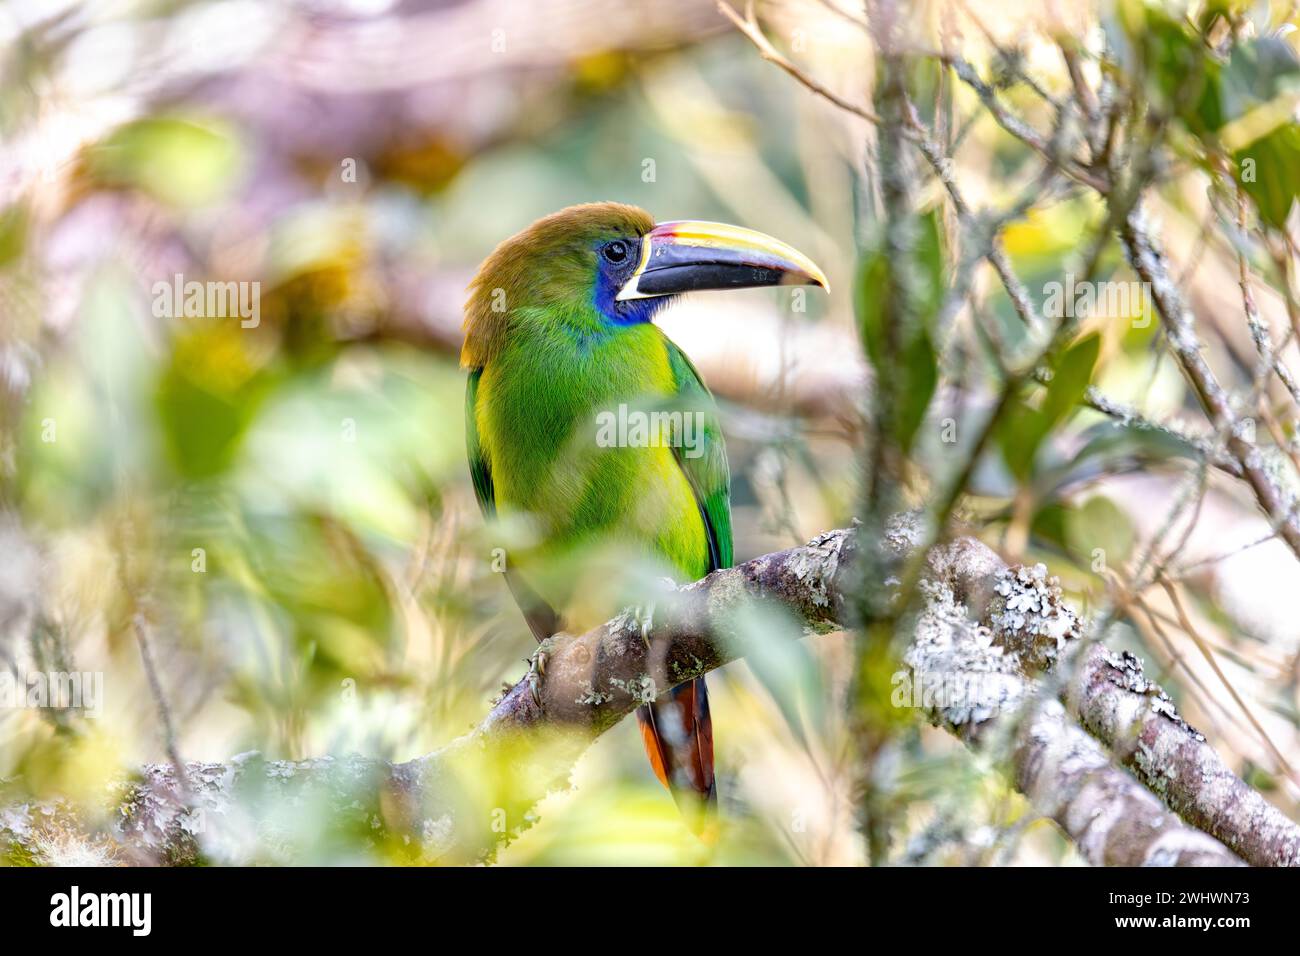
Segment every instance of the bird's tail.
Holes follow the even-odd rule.
[[[646,750],[655,774],[669,790],[691,829],[706,840],[713,836],[717,799],[714,773],[712,729],[705,678],[701,677],[672,689],[666,700],[639,708],[636,713]]]

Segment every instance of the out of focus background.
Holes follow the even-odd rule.
[[[100,2],[17,0],[0,8],[0,667],[104,673],[102,715],[26,707],[0,709],[0,774],[10,792],[107,807],[110,783],[148,761],[224,759],[254,749],[276,759],[352,753],[407,760],[464,733],[523,672],[535,644],[493,564],[464,459],[460,321],[467,280],[496,242],[569,203],[609,199],[641,205],[655,217],[733,221],[784,238],[824,266],[836,294],[795,300],[789,290],[754,290],[685,301],[658,320],[718,394],[730,453],[737,560],[794,545],[852,519],[858,497],[867,373],[850,294],[867,205],[870,129],[774,69],[707,0]],[[754,620],[774,632],[770,651],[710,676],[724,831],[714,848],[695,841],[649,769],[631,720],[604,735],[579,763],[573,789],[543,802],[538,823],[501,853],[502,864],[1076,863],[1075,851],[982,761],[908,711],[882,709],[864,800],[845,704],[853,656],[847,634],[789,643],[781,621]],[[1240,493],[1210,488],[1173,562],[1199,633],[1189,638],[1160,587],[1120,634],[1231,764],[1291,814],[1296,813],[1300,623],[1283,598],[1300,586],[1300,567]],[[1085,610],[1107,596],[1107,579],[1091,572],[1097,547],[1118,568],[1152,535],[1195,467],[1175,440],[1126,429],[1087,409],[1055,423],[1051,442],[983,459],[967,520],[1009,556],[1044,561]],[[1164,193],[1163,235],[1210,323],[1216,363],[1250,366],[1231,247],[1204,239],[1205,197],[1174,179]],[[783,0],[759,6],[768,37],[837,92],[865,104],[874,74],[870,40],[841,0]],[[1190,405],[1181,377],[1155,346],[1156,324],[1100,315],[1097,387],[1175,423]],[[1005,248],[1037,296],[1102,214],[1087,197],[1072,197],[1010,226]],[[970,58],[996,69],[996,42],[1019,43],[1030,66],[1054,51],[1034,33],[1072,14],[977,3],[917,7],[964,36]],[[1014,202],[1035,174],[986,115],[954,128],[965,189],[981,205]],[[260,314],[190,315],[158,304],[182,281],[260,283]],[[398,858],[362,839],[320,842],[310,862],[390,862]],[[1012,307],[993,279],[979,278],[976,305],[1011,326]],[[933,411],[989,400],[976,373]],[[252,841],[226,862],[277,862],[275,845]],[[1008,83],[1007,100],[1032,111],[1034,92]],[[1262,290],[1263,308],[1287,323],[1281,299]]]
[[[460,316],[469,277],[498,241],[568,203],[611,199],[640,205],[657,217],[732,220],[778,235],[816,257],[838,285],[850,286],[856,131],[771,71],[708,2],[198,3],[22,3],[0,7],[4,81],[1,101],[0,376],[4,389],[0,612],[7,663],[41,653],[105,675],[104,715],[68,727],[37,710],[0,711],[0,772],[34,791],[95,799],[107,781],[147,761],[166,760],[166,730],[131,621],[143,609],[176,750],[185,759],[220,760],[249,749],[284,758],[356,751],[402,760],[434,749],[480,720],[504,681],[517,681],[535,644],[492,561],[465,462]],[[738,557],[786,547],[847,518],[855,491],[851,390],[863,377],[847,296],[808,299],[807,313],[791,314],[788,293],[753,291],[683,306],[663,322],[727,402]],[[719,856],[738,862],[851,862],[852,822],[837,768],[836,664],[841,639],[795,648],[797,670],[775,667],[768,689],[741,665],[712,682],[729,835]],[[541,809],[544,822],[504,854],[504,863],[681,862],[702,852],[647,766],[633,721],[604,737],[581,764],[577,789]],[[260,317],[156,315],[154,284],[186,280],[260,281]],[[825,11],[818,43],[862,71],[862,44]],[[788,414],[798,406],[815,416],[815,428]]]

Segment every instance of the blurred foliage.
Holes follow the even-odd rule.
[[[1039,398],[1039,402],[1035,407],[1022,399],[1016,399],[1000,423],[999,440],[1007,467],[1019,482],[1026,482],[1034,472],[1036,455],[1044,440],[1066,419],[1075,413],[1090,381],[1099,350],[1099,335],[1091,334],[1086,336],[1063,352]]]
[[[457,325],[466,280],[498,241],[570,202],[612,199],[643,205],[659,218],[729,219],[782,235],[828,266],[837,294],[794,314],[788,289],[735,294],[745,339],[711,343],[731,462],[738,561],[849,522],[857,509],[866,425],[856,397],[801,417],[799,387],[831,405],[837,382],[874,379],[889,402],[888,440],[906,457],[909,506],[960,460],[1001,381],[994,340],[1021,352],[1032,334],[996,281],[978,284],[953,345],[938,326],[963,249],[937,184],[918,197],[904,252],[889,242],[873,203],[860,126],[801,91],[705,8],[708,30],[678,5],[646,4],[679,30],[634,49],[597,34],[497,62],[472,45],[472,63],[454,63],[453,46],[399,62],[408,72],[446,56],[446,74],[333,76],[326,47],[315,64],[276,45],[279,14],[179,2],[51,19],[1,7],[7,83],[0,92],[0,132],[16,165],[31,150],[43,174],[0,210],[0,504],[40,548],[12,544],[0,523],[0,664],[11,667],[60,655],[74,668],[105,673],[104,716],[70,721],[32,710],[0,713],[0,779],[32,796],[58,795],[103,810],[108,784],[142,762],[166,759],[159,707],[142,670],[131,618],[146,610],[180,754],[215,761],[252,749],[271,759],[351,752],[408,760],[461,734],[483,716],[501,685],[519,680],[534,644],[497,571],[465,466]],[[885,640],[869,640],[858,672],[848,634],[796,642],[787,614],[757,606],[736,624],[755,636],[756,653],[710,677],[725,832],[715,849],[695,841],[649,770],[632,720],[605,734],[576,767],[574,789],[542,802],[538,822],[501,855],[504,864],[1077,863],[1070,847],[985,763],[889,700],[900,668]],[[1151,495],[1136,504],[1108,480],[1138,472],[1167,480],[1153,496],[1163,508],[1174,478],[1196,474],[1198,449],[1175,433],[1112,420],[1080,406],[1090,385],[1170,417],[1195,409],[1146,300],[1119,314],[1088,313],[1039,379],[1025,380],[976,465],[960,517],[969,529],[1019,560],[1044,561],[1085,608],[1107,600],[1106,568],[1126,570],[1147,544]],[[1300,190],[1295,33],[1258,29],[1226,49],[1206,39],[1228,19],[1295,20],[1228,0],[1181,6],[1122,0],[1094,11],[1121,69],[1109,80],[1139,89],[1175,155],[1159,184],[1169,209],[1186,217],[1216,169],[1255,167],[1240,183],[1265,228],[1284,228]],[[949,72],[918,58],[905,79],[924,123],[945,125],[978,208],[1005,207],[1039,184],[1041,158],[1001,132]],[[1096,196],[1076,188],[1008,223],[1001,244],[1032,297],[1070,271],[1107,283],[1135,278],[1114,241],[1091,247],[1108,214]],[[408,862],[410,847],[377,844],[357,821],[326,828],[320,807],[281,808],[269,793],[249,793],[239,841],[212,856],[275,863],[279,840],[307,848],[314,863]],[[790,53],[856,96],[870,84],[869,39],[821,3],[763,4]],[[1053,96],[1071,96],[1049,35],[999,50],[970,30],[972,54],[1008,103],[1037,122],[1052,118],[1016,70],[1051,62]],[[235,308],[201,318],[158,313],[156,287],[175,278],[261,284],[259,321],[246,328]],[[1222,707],[1200,698],[1134,614],[1116,632],[1131,649],[1167,663],[1170,692],[1220,720]],[[1220,643],[1252,665],[1267,640],[1205,602]],[[171,30],[184,41],[184,69],[148,68],[113,45],[146,48]],[[613,559],[601,589],[638,595],[659,571]],[[192,64],[209,46],[191,37],[195,11],[230,48],[214,74]],[[399,8],[338,16],[372,23],[377,46],[409,29]],[[462,781],[467,800],[495,807],[497,771]],[[1295,728],[1294,688],[1279,679],[1269,712]],[[1032,35],[1029,12],[999,13],[1017,33]],[[1238,369],[1242,355],[1216,342],[1216,364]],[[1261,759],[1247,769],[1260,785],[1279,776]],[[131,81],[155,77],[160,87],[136,98]]]
[[[938,359],[932,342],[933,330],[944,295],[946,270],[941,244],[941,217],[938,210],[931,210],[911,222],[916,234],[907,245],[911,260],[898,257],[882,235],[864,250],[855,292],[859,325],[865,348],[883,388],[888,388],[892,437],[901,451],[908,452],[923,420],[938,381]]]
[[[101,143],[86,152],[87,173],[96,182],[108,187],[137,188],[164,203],[176,206],[203,206],[218,200],[235,184],[242,152],[234,139],[233,131],[221,122],[205,123],[193,117],[175,116],[157,116],[135,121],[118,128]]]
[[[549,65],[488,70],[461,106],[458,80],[421,90],[423,115],[392,123],[405,93],[326,95],[338,142],[319,141],[277,83],[234,102],[213,88],[179,86],[142,115],[95,130],[52,180],[59,193],[0,209],[5,349],[30,349],[30,380],[5,445],[13,452],[0,497],[43,553],[50,578],[0,588],[0,618],[12,599],[57,621],[55,642],[71,667],[105,673],[104,715],[93,721],[23,710],[0,713],[0,773],[11,793],[62,797],[101,813],[110,782],[145,761],[166,760],[158,703],[143,674],[131,619],[147,612],[165,699],[184,758],[221,760],[254,749],[269,759],[355,752],[406,760],[448,741],[482,718],[500,685],[520,678],[534,643],[492,563],[494,541],[475,506],[463,454],[463,379],[453,346],[429,341],[419,328],[458,313],[469,273],[501,238],[567,203],[613,198],[645,205],[661,217],[746,218],[699,170],[712,147],[683,148],[684,130],[715,128],[736,161],[768,183],[796,227],[810,234],[814,171],[849,164],[832,143],[811,153],[785,132],[809,121],[792,91],[735,40],[683,36],[648,51],[605,49]],[[830,800],[836,776],[805,781],[769,801],[761,778],[739,780],[748,756],[776,769],[843,746],[844,726],[829,717],[834,651],[790,641],[783,616],[755,612],[768,653],[713,680],[728,835],[715,852],[697,843],[650,772],[631,721],[608,735],[579,766],[580,787],[540,808],[541,823],[505,853],[504,863],[852,862],[851,810]],[[847,464],[852,449],[783,427],[730,441],[743,556],[791,544],[847,516],[853,477],[822,474],[822,454]],[[273,792],[246,794],[236,844],[208,847],[210,859],[275,862],[289,845],[316,863],[407,861],[410,848],[374,845],[367,827],[328,830],[321,807],[278,808]],[[74,68],[104,68],[102,40],[184,28],[190,4],[150,12],[74,16],[76,61],[38,25],[26,31],[27,56],[7,64],[37,85]],[[230,298],[221,314],[179,315],[172,284],[188,281],[259,282],[259,316],[251,322]],[[50,103],[19,84],[0,94],[0,126],[17,137]],[[717,92],[684,128],[654,100],[681,83]],[[611,560],[604,586],[632,596],[663,572]],[[30,666],[25,617],[6,624],[4,665]],[[756,292],[752,301],[774,313],[779,293]],[[257,71],[236,69],[227,78],[256,87]],[[9,297],[23,282],[40,291],[21,302]],[[803,322],[818,322],[826,306],[812,301]],[[215,33],[238,27],[212,12]],[[84,114],[100,101],[84,91]]]

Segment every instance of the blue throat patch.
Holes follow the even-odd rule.
[[[611,275],[604,267],[598,267],[592,300],[593,304],[605,319],[615,326],[628,326],[650,322],[656,313],[677,296],[664,296],[618,301],[615,297],[623,281]]]

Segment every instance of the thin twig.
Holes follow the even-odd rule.
[[[1121,238],[1134,269],[1152,291],[1152,297],[1168,333],[1170,347],[1215,428],[1226,436],[1227,449],[1241,466],[1244,479],[1252,490],[1261,509],[1272,519],[1277,519],[1280,534],[1295,554],[1300,558],[1300,528],[1281,490],[1266,468],[1258,449],[1244,434],[1228,397],[1202,354],[1192,315],[1183,305],[1181,295],[1171,279],[1163,252],[1152,236],[1139,210],[1128,215],[1121,230]]]
[[[188,779],[183,771],[184,763],[180,755],[170,709],[159,678],[155,664],[148,626],[143,613],[137,610],[132,616],[132,626],[139,648],[143,667],[149,687],[157,709],[163,732],[164,748],[170,762],[176,770],[183,785],[187,787]]]
[[[717,7],[757,48],[762,58],[776,65],[803,85],[840,108],[876,125],[880,124],[881,118],[868,108],[854,103],[839,95],[805,73],[773,47],[763,34],[752,17],[752,4],[747,10],[748,18],[740,16],[725,0],[719,0]]]
[[[1296,773],[1285,756],[1275,743],[1219,666],[1212,652],[1191,621],[1184,608],[1176,587],[1168,578],[1161,574],[1159,578],[1160,583],[1170,598],[1183,630],[1194,642],[1218,678],[1247,719],[1273,754],[1279,765],[1292,779],[1296,781]]]

